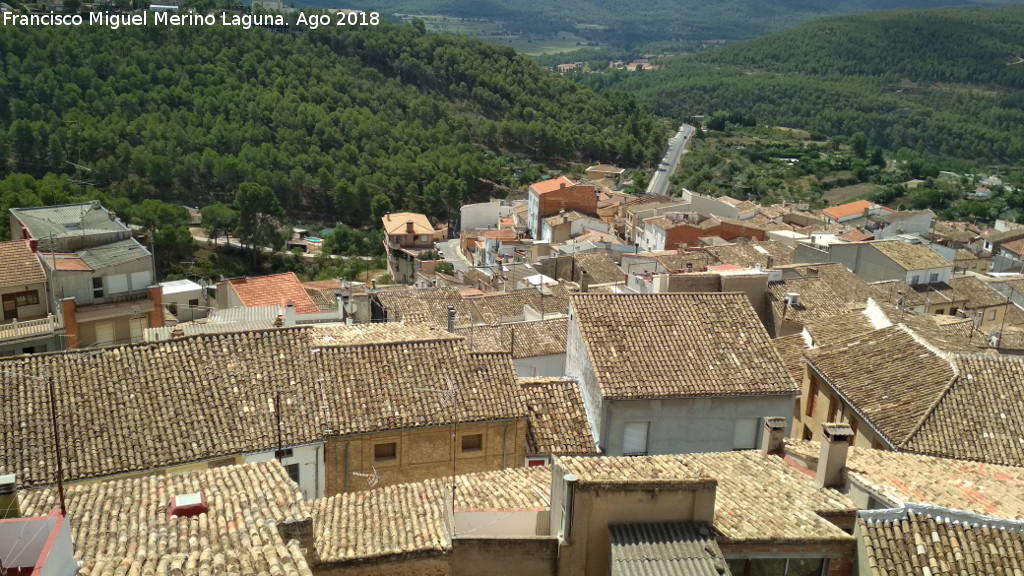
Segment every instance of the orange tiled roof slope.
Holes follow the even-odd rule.
[[[864,209],[872,209],[880,206],[872,202],[865,200],[861,200],[837,206],[824,209],[822,213],[831,219],[836,220],[864,213]],[[880,207],[886,210],[892,212],[889,208]]]
[[[277,524],[284,521],[305,519],[310,516],[300,490],[277,461],[223,467],[180,474],[147,476],[73,485],[65,490],[76,560],[83,562],[79,573],[85,576],[110,576],[128,574],[180,574],[184,576],[215,574],[276,574],[284,576],[311,576],[312,572],[297,541],[285,542],[278,533]],[[177,517],[167,518],[166,512],[172,497],[201,491],[207,500],[208,512],[195,518]],[[25,516],[44,516],[60,504],[54,487],[21,494]]]
[[[964,513],[950,509],[913,504],[897,510],[863,511],[857,521],[866,561],[864,566],[874,576],[915,576],[926,570],[925,574],[967,576],[1018,573],[1024,565],[1024,523]]]
[[[794,395],[799,392],[786,367],[746,297],[741,293],[587,294],[572,295],[572,312],[604,398],[666,398],[711,395]],[[575,325],[570,322],[570,341]]]
[[[273,403],[280,393],[283,440],[289,446],[317,441],[327,434],[347,434],[448,424],[453,410],[441,404],[450,385],[458,391],[457,416],[462,421],[526,418],[527,414],[509,355],[471,353],[462,338],[350,345],[325,345],[308,327],[266,331],[198,336],[157,343],[38,355],[0,361],[0,371],[54,378],[60,431],[68,441],[64,467],[67,479],[77,480],[162,467],[235,454],[273,450],[277,445],[278,427]],[[47,386],[6,377],[0,389],[0,469],[17,474],[22,487],[52,483],[57,465],[50,456],[53,447]],[[435,393],[416,389],[438,389]]]
[[[302,286],[294,272],[287,272],[281,274],[228,280],[227,282],[245,307],[276,306],[282,306],[286,304],[294,304],[296,314],[315,314],[321,311]]]
[[[28,240],[13,240],[15,241],[0,242],[0,286],[26,285],[46,282],[46,277],[38,257],[32,250]]]
[[[581,393],[577,383],[570,379],[537,377],[539,378],[522,378],[518,380],[525,397],[530,414],[527,438],[527,449],[530,454],[549,455],[596,454],[596,446],[588,420]]]
[[[824,346],[804,353],[810,365],[892,444],[898,446],[904,442],[927,413],[939,395],[952,380],[954,373],[948,361],[921,343],[902,326],[896,325],[853,337],[841,342]]]
[[[563,187],[569,187],[574,185],[574,182],[565,176],[558,176],[558,177],[534,183],[530,185],[530,190],[531,190],[538,194],[543,194],[557,190]]]

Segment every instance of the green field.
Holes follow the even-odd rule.
[[[403,21],[407,22],[416,19],[422,20],[429,31],[438,33],[461,34],[477,38],[493,44],[511,47],[521,54],[533,55],[570,51],[586,44],[587,40],[569,31],[562,31],[552,34],[530,34],[507,30],[501,22],[487,19],[453,17],[436,14],[399,14]]]

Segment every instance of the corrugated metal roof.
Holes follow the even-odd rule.
[[[125,225],[115,218],[111,218],[110,213],[97,202],[79,204],[34,208],[12,208],[11,213],[26,226],[34,237],[43,241],[52,233],[56,238],[65,235],[85,235],[108,232],[122,232],[128,229]]]
[[[169,340],[171,332],[176,328],[182,329],[185,336],[239,332],[246,332],[274,328],[274,322],[281,311],[280,306],[264,306],[251,308],[239,307],[211,310],[209,316],[201,321],[182,323],[172,326],[145,329],[144,339],[148,342],[156,342]]]
[[[136,240],[133,238],[82,250],[76,253],[84,263],[94,270],[98,270],[120,264],[150,257],[150,252]]]
[[[707,524],[689,522],[681,523],[626,524],[609,526],[611,553],[611,576],[622,576],[684,575],[689,576],[731,576],[719,546],[715,541]]]

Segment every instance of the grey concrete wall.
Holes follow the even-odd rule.
[[[574,308],[570,304],[565,371],[565,375],[575,379],[580,383],[581,392],[590,424],[596,439],[600,443],[600,436],[602,421],[602,399],[600,389],[576,319]]]
[[[625,424],[631,422],[649,422],[648,454],[672,454],[729,451],[733,450],[737,421],[743,419],[757,419],[753,444],[758,447],[763,426],[762,417],[785,417],[787,430],[791,424],[795,395],[778,396],[713,397],[655,400],[605,401],[606,418],[604,436],[598,441],[607,456],[621,456]]]
[[[463,206],[460,211],[460,232],[469,229],[497,229],[498,225],[499,219],[505,217],[511,217],[513,212],[512,207],[508,206],[503,206],[499,203],[495,202],[487,202],[483,203],[471,204]]]
[[[558,567],[558,540],[552,537],[546,538],[509,538],[505,537],[489,538],[472,538],[458,537],[452,540],[452,575],[457,576],[472,576],[498,573],[509,576],[556,576]]]
[[[803,242],[796,242],[794,250],[793,261],[796,264],[804,264],[825,263],[830,262],[830,255],[828,251],[814,248]]]
[[[518,377],[561,377],[565,375],[566,354],[556,354],[554,355],[549,355],[515,359],[513,363]]]

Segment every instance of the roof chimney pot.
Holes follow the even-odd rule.
[[[765,455],[776,453],[782,449],[786,432],[785,428],[786,424],[785,418],[779,417],[766,417],[764,420],[764,431],[762,437],[761,453]]]
[[[841,486],[843,482],[843,470],[846,466],[850,440],[854,437],[854,432],[850,425],[843,423],[827,423],[822,425],[823,435],[815,480],[816,487],[836,488]]]

